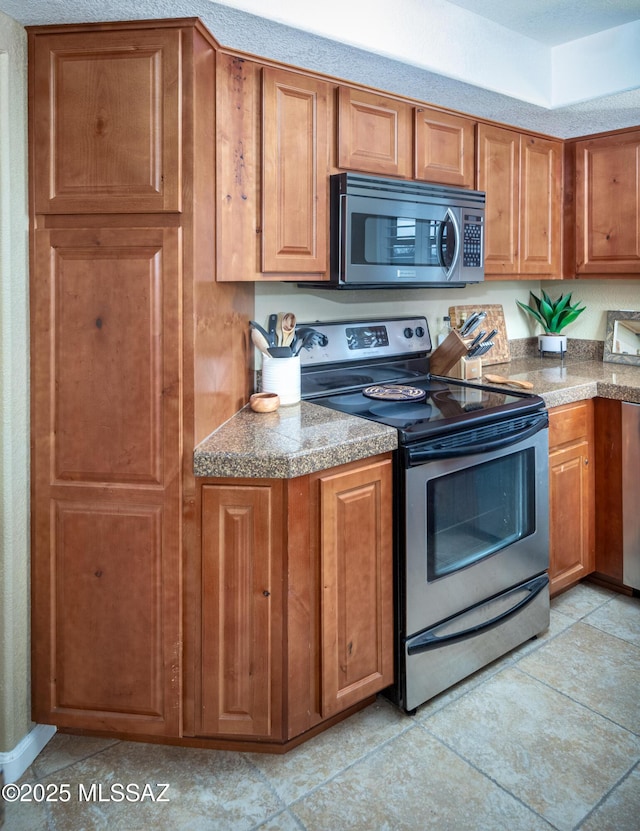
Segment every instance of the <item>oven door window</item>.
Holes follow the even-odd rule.
[[[427,483],[427,580],[431,581],[463,569],[492,555],[535,531],[535,452],[532,447],[518,452],[430,479]]]

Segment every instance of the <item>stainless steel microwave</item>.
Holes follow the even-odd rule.
[[[484,243],[485,193],[418,182],[377,178],[341,172],[331,177],[331,280],[324,286],[342,288],[384,288],[458,286],[482,281],[484,277]]]

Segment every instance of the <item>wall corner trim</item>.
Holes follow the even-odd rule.
[[[5,752],[0,752],[0,770],[3,770],[5,783],[15,783],[22,775],[51,739],[56,732],[56,727],[51,725],[43,725],[37,724],[12,750]]]

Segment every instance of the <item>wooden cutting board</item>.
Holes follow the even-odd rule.
[[[482,329],[488,333],[494,328],[498,330],[497,334],[492,338],[494,345],[492,349],[481,357],[483,366],[507,362],[510,360],[510,349],[506,329],[503,308],[499,303],[492,305],[475,305],[453,306],[449,307],[449,313],[452,327],[457,329],[463,321],[470,317],[473,312],[486,312],[486,318],[482,321],[473,334],[474,338]]]

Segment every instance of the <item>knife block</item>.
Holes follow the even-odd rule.
[[[459,362],[461,358],[467,354],[468,348],[466,343],[459,334],[457,330],[452,330],[447,336],[445,340],[432,352],[429,360],[430,372],[435,375],[445,375]]]
[[[462,357],[448,372],[448,377],[454,378],[467,381],[472,380],[479,381],[482,377],[482,357]]]

